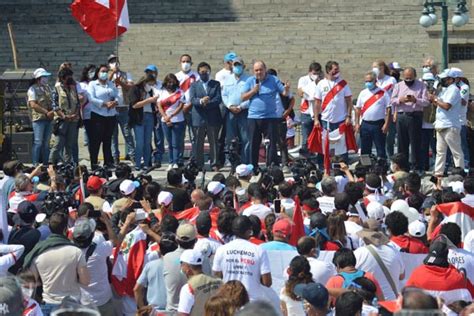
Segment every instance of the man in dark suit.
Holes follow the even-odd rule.
[[[198,66],[198,71],[201,80],[193,83],[190,88],[190,98],[192,106],[192,124],[195,136],[196,137],[193,152],[197,164],[200,168],[204,168],[204,142],[206,135],[210,146],[210,157],[212,170],[216,171],[220,168],[217,161],[219,154],[219,148],[217,140],[218,133],[222,120],[221,114],[219,106],[222,101],[220,83],[217,81],[210,79],[211,66],[205,62],[201,62]]]

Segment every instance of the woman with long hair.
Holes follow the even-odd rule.
[[[298,284],[302,284],[313,283],[312,275],[310,271],[311,269],[309,262],[304,256],[295,256],[291,261],[289,266],[287,270],[289,276],[287,281],[285,285],[282,289],[280,295],[280,305],[282,312],[284,316],[304,316],[305,313],[302,300],[294,294],[294,289]]]
[[[93,132],[91,126],[90,122],[91,116],[91,111],[92,105],[88,99],[81,107],[81,112],[80,110],[82,122],[84,126],[84,145],[89,147],[89,139],[88,135]],[[81,77],[79,82],[80,86],[83,91],[87,91],[89,83],[92,81],[97,80],[97,67],[93,64],[89,64],[82,69]]]
[[[347,234],[344,223],[346,219],[346,214],[342,211],[335,211],[329,215],[327,222],[327,232],[330,238],[330,239],[326,244],[325,249],[321,250],[337,250],[341,248],[347,248],[353,250],[357,248],[356,242],[350,237]]]
[[[158,110],[161,115],[162,128],[168,143],[169,155],[169,163],[168,170],[174,168],[178,168],[179,164],[182,164],[185,126],[185,121],[183,111],[185,95],[179,88],[179,82],[174,74],[169,74],[164,78],[163,85],[163,89],[158,93],[160,94],[157,105]]]
[[[144,163],[143,168],[146,169],[151,165],[151,144],[153,131],[155,120],[156,103],[159,97],[157,90],[153,88],[156,83],[156,77],[151,74],[147,74],[136,83],[132,89],[130,96],[129,119],[129,126],[134,129],[135,141],[135,168],[138,172],[142,167],[142,157]]]
[[[231,280],[222,285],[218,290],[215,295],[216,296],[225,297],[231,300],[232,307],[235,312],[241,309],[245,305],[249,302],[249,298],[248,293],[244,285],[240,281],[236,280]]]
[[[236,311],[235,310],[232,303],[233,303],[231,299],[227,297],[219,295],[215,295],[210,297],[205,304],[205,316],[233,316]]]

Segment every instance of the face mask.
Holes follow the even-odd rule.
[[[182,71],[187,72],[191,69],[191,63],[187,62],[185,62],[181,63],[181,65]]]
[[[41,77],[40,80],[40,84],[43,85],[47,85],[49,81],[48,78],[49,77]]]
[[[411,87],[415,82],[415,80],[404,80],[405,84],[409,87]]]
[[[73,78],[69,78],[66,80],[66,84],[70,86],[73,85],[75,84],[73,83],[75,83]]]
[[[311,73],[310,78],[312,81],[316,81],[318,79],[318,75],[312,74]]]
[[[32,288],[26,287],[22,287],[22,292],[25,299],[29,299],[33,297],[34,291],[34,289]]]
[[[365,87],[370,90],[374,89],[375,87],[375,86],[374,82],[365,82]]]
[[[425,221],[429,223],[431,216],[425,216]]]
[[[119,63],[117,62],[113,63],[111,63],[109,64],[110,68],[114,70],[119,67]]]
[[[207,73],[200,74],[200,78],[203,82],[207,82],[209,79],[209,75],[210,75],[207,71]]]
[[[170,83],[166,85],[166,89],[170,91],[175,91],[176,89],[175,85],[173,84],[175,83]]]
[[[88,74],[88,78],[89,80],[93,80],[95,76],[95,70],[93,71],[89,71]]]
[[[103,81],[108,79],[108,73],[106,72],[100,72],[98,76],[98,77],[101,81],[102,79]]]
[[[375,67],[372,69],[372,72],[378,77],[379,76],[380,72],[379,68]]]
[[[430,73],[431,69],[430,67],[424,67],[423,66],[422,71],[425,75],[425,73]]]
[[[240,76],[243,72],[243,66],[241,65],[238,65],[234,66],[232,70],[235,75]]]

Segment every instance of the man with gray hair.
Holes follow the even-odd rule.
[[[334,197],[337,192],[337,183],[334,177],[330,176],[331,177],[324,177],[320,183],[323,196],[316,199],[318,200],[321,212],[326,215],[333,212],[335,208],[334,201]]]

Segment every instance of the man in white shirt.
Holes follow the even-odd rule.
[[[240,215],[233,220],[232,225],[232,229],[236,239],[224,245],[218,249],[213,263],[213,273],[218,277],[223,278],[224,283],[231,280],[239,280],[246,288],[251,301],[258,300],[267,300],[266,291],[263,287],[271,287],[272,281],[270,265],[266,251],[260,247],[248,241],[252,233],[252,224],[250,220],[247,216]]]
[[[329,279],[333,276],[337,274],[334,264],[317,259],[319,255],[319,251],[316,247],[316,243],[315,239],[311,237],[306,236],[299,239],[297,246],[297,250],[300,255],[305,256],[308,261],[310,265],[311,269],[312,278],[315,283],[319,283],[326,284]]]
[[[445,165],[448,147],[450,149],[454,159],[455,166],[464,169],[464,158],[461,143],[461,138],[460,134],[461,128],[461,123],[459,119],[460,116],[462,97],[453,77],[455,74],[449,68],[439,75],[442,87],[446,88],[440,93],[439,97],[430,94],[429,99],[436,107],[436,118],[434,124],[437,134],[436,162],[435,163],[435,175],[439,177],[443,176],[445,169]]]
[[[466,79],[464,74],[462,70],[458,68],[452,67],[451,69],[453,72],[453,76],[458,87],[460,91],[462,100],[461,103],[460,119],[462,127],[461,128],[461,134],[462,148],[464,156],[465,165],[468,165],[470,161],[470,154],[469,147],[467,141],[467,116],[468,108],[470,93],[470,87],[465,83]]]
[[[245,209],[242,214],[246,216],[255,215],[256,215],[262,222],[268,214],[272,213],[272,212],[271,208],[265,205],[266,196],[262,189],[258,188],[253,191],[253,193],[251,199],[252,205]]]
[[[219,82],[222,88],[223,86],[224,88],[224,84],[227,79],[232,76],[232,72],[233,62],[234,59],[238,57],[236,53],[231,51],[227,53],[224,57],[224,65],[222,69],[217,72],[215,76],[215,80]]]
[[[302,138],[301,153],[307,153],[307,139],[313,128],[314,123],[313,119],[314,115],[313,110],[314,103],[314,99],[311,95],[307,93],[314,89],[318,83],[324,76],[322,73],[322,68],[320,64],[316,62],[313,62],[309,65],[308,74],[299,78],[297,87],[298,89],[297,95],[301,98],[300,109],[300,117],[302,132]]]
[[[334,197],[337,192],[337,183],[333,177],[325,177],[321,182],[321,190],[324,196],[316,198],[319,203],[319,208],[323,214],[327,215],[333,212],[335,208],[334,201]]]
[[[387,130],[388,131],[390,115],[390,99],[387,92],[376,85],[376,75],[372,72],[368,72],[365,76],[365,89],[360,92],[355,109],[355,132],[360,131],[361,147],[361,155],[370,155],[372,152],[372,144],[376,145],[377,157],[386,158],[385,143]],[[360,118],[362,122],[360,123]]]

